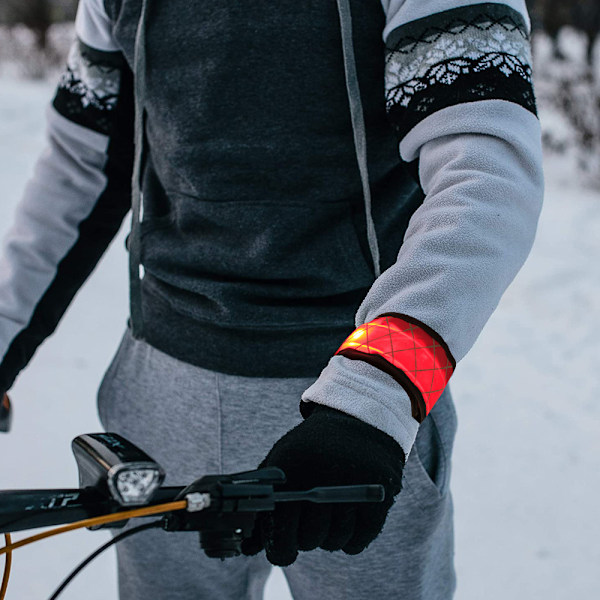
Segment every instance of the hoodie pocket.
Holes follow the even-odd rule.
[[[97,393],[97,410],[100,421],[106,431],[110,430],[111,417],[114,411],[116,388],[114,384],[116,376],[120,369],[120,367],[130,336],[130,330],[127,328],[122,338],[118,348],[112,360],[104,374]]]
[[[318,204],[244,201],[211,202],[170,191],[169,195],[173,204],[173,220],[154,221],[144,233],[142,253],[145,270],[166,289],[183,290],[185,296],[180,305],[173,305],[178,312],[200,311],[189,316],[205,320],[219,320],[222,324],[236,326],[242,324],[246,327],[272,325],[274,320],[287,326],[307,326],[316,322],[330,324],[348,320],[336,313],[336,307],[354,305],[360,292],[371,285],[374,279],[372,266],[365,260],[353,223],[353,207],[350,201],[331,202]],[[170,302],[177,303],[177,294],[171,294]],[[203,305],[189,299],[200,299]]]
[[[439,502],[447,496],[450,485],[451,459],[453,445],[457,427],[457,419],[453,401],[448,386],[430,413],[421,424],[406,466],[406,486],[422,505],[427,505]]]

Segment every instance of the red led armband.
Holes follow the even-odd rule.
[[[345,340],[336,353],[351,359],[363,360],[385,371],[400,383],[409,395],[412,405],[412,416],[421,423],[429,413],[442,393],[457,364],[445,343],[437,333],[427,326],[408,316],[394,313],[387,313],[359,327]]]

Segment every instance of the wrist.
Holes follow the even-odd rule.
[[[336,427],[339,432],[342,428],[346,431],[344,437],[348,437],[347,431],[352,431],[352,439],[357,441],[381,448],[382,452],[391,457],[397,457],[403,467],[406,461],[406,455],[401,445],[393,438],[385,432],[355,416],[338,409],[322,404],[312,403],[306,403],[312,405],[307,408],[308,414],[306,418],[311,418],[313,422],[317,420],[329,423],[332,429]]]
[[[3,392],[2,396],[2,400],[0,402],[0,432],[9,432],[11,427],[12,415],[11,403],[7,394]]]
[[[456,362],[444,340],[431,328],[410,316],[397,313],[386,313],[360,326],[349,335],[335,354],[340,355],[352,360],[365,361],[391,376],[404,390],[410,398],[412,416],[419,424],[423,421],[443,392],[456,366]]]

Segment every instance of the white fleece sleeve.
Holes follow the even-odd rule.
[[[101,0],[80,0],[75,27],[76,36],[52,101],[46,111],[46,142],[44,150],[36,160],[33,171],[14,214],[12,225],[3,238],[0,256],[0,393],[9,390],[18,375],[26,366],[39,346],[55,329],[74,296],[83,284],[116,234],[130,206],[129,184],[131,177],[133,154],[133,103],[132,74],[112,38],[111,28]]]
[[[386,61],[385,82],[388,117],[397,134],[401,159],[416,164],[425,199],[412,216],[395,263],[375,281],[356,313],[356,327],[388,312],[408,315],[432,329],[443,339],[457,363],[467,354],[529,254],[534,240],[543,197],[541,134],[531,80],[529,21],[523,1],[485,3],[411,0],[381,0],[386,14]],[[407,394],[396,380],[374,366],[338,355],[332,357],[316,382],[303,393],[302,400],[325,404],[349,413],[391,435],[409,454],[418,430]]]

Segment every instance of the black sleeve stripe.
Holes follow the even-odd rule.
[[[14,338],[6,353],[0,369],[0,390],[10,389],[18,373],[28,364],[39,345],[53,332],[74,296],[91,273],[119,229],[126,214],[130,208],[130,188],[133,163],[133,79],[130,71],[123,69],[118,102],[115,107],[111,124],[111,133],[104,170],[107,178],[106,186],[88,217],[79,224],[77,240],[58,266],[55,277],[36,306],[31,319],[26,328]]]
[[[482,31],[492,31],[497,25],[508,33],[516,32],[525,40],[529,39],[527,24],[521,14],[506,4],[498,3],[478,3],[448,10],[423,17],[400,26],[389,32],[385,44],[391,49],[402,49],[409,52],[421,44],[434,44],[443,36],[449,33],[456,35],[468,33],[471,28],[476,28]]]

